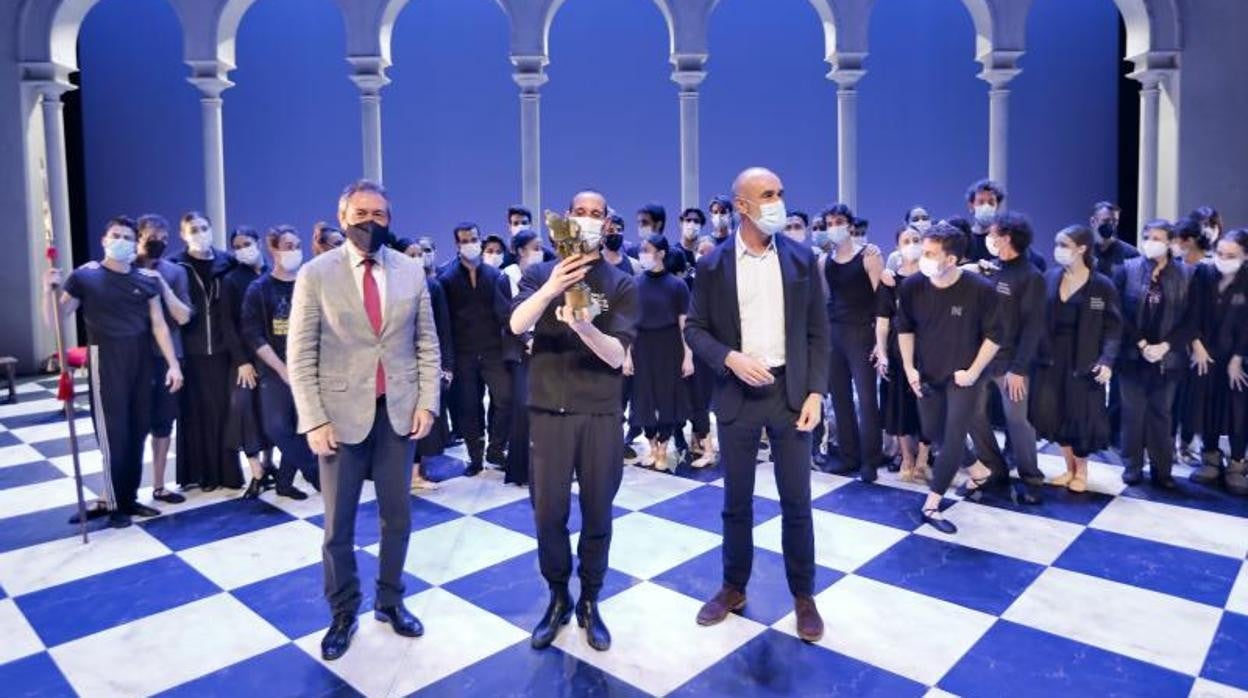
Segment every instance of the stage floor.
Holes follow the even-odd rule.
[[[1122,486],[1116,464],[1093,463],[1090,492],[1082,496],[1047,487],[1045,505],[1021,510],[1008,501],[952,502],[946,514],[961,530],[950,538],[917,523],[921,491],[886,474],[874,486],[827,474],[813,474],[818,603],[828,626],[824,640],[813,646],[798,641],[784,577],[779,506],[769,463],[760,462],[755,503],[755,564],[746,610],[713,628],[694,623],[697,608],[719,587],[720,472],[682,467],[676,477],[628,466],[618,498],[609,577],[600,608],[615,638],[610,652],[594,652],[573,623],[547,652],[530,650],[527,635],[546,605],[527,490],[503,484],[497,471],[464,479],[460,460],[444,456],[433,465],[442,489],[412,498],[413,528],[406,568],[407,605],[427,626],[423,639],[402,639],[365,613],[350,652],[336,663],[321,663],[318,642],[330,619],[321,595],[321,498],[240,500],[237,492],[191,493],[187,504],[159,506],[166,514],[122,530],[96,529],[85,547],[66,520],[76,507],[66,428],[48,380],[22,384],[20,404],[0,407],[0,692],[6,696],[281,695],[458,696],[706,695],[1248,696],[1248,502],[1182,480],[1177,493]],[[358,556],[368,608],[379,537],[374,499],[367,487],[357,529]],[[85,412],[79,413],[88,490],[101,488],[100,459]],[[1042,467],[1052,475],[1064,469],[1059,457],[1042,455]]]

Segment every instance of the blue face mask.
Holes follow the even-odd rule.
[[[105,243],[104,248],[105,256],[109,259],[127,264],[133,262],[137,255],[136,243],[132,240],[121,238],[112,238]]]
[[[830,242],[830,234],[826,228],[813,231],[812,236],[812,243],[818,247],[824,247]]]

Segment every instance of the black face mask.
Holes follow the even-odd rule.
[[[1105,222],[1098,225],[1097,232],[1102,239],[1107,241],[1114,238],[1116,234],[1116,226],[1110,222]]]
[[[346,236],[358,249],[363,250],[370,255],[374,254],[381,248],[389,244],[393,237],[388,227],[372,221],[366,221],[359,224],[348,227],[345,232]]]
[[[167,241],[156,239],[147,239],[142,246],[142,251],[143,255],[146,259],[153,260],[158,259],[162,257],[167,248]]]
[[[603,245],[609,250],[613,252],[618,252],[622,247],[624,242],[624,238],[622,234],[611,234],[603,237]]]

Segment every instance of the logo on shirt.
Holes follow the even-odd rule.
[[[963,306],[952,306],[950,310],[950,315],[953,317],[963,317]]]
[[[1238,306],[1243,305],[1248,302],[1248,298],[1242,293],[1235,293],[1230,300],[1230,304],[1234,306]]]
[[[1089,309],[1095,311],[1101,311],[1105,310],[1106,305],[1105,301],[1102,297],[1092,296],[1089,301]]]
[[[1001,281],[997,283],[996,290],[998,294],[1008,296],[1012,295],[1011,287],[1007,282]]]

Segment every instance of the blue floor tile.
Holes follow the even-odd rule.
[[[690,464],[692,460],[688,459],[679,464],[675,474],[680,477],[705,483],[713,482],[723,477],[723,471],[716,463],[704,468],[693,468]]]
[[[704,486],[658,503],[643,510],[645,513],[692,526],[718,534],[722,534],[723,528],[722,515],[724,495],[724,489],[716,486]],[[756,526],[781,515],[781,510],[779,502],[762,497],[755,496],[753,500],[753,519]]]
[[[1014,698],[1050,698],[1057,696],[1133,697],[1138,696],[1187,696],[1195,679],[1174,671],[1007,621],[998,621],[939,683],[941,689],[966,698],[1010,696]]]
[[[0,664],[0,685],[6,698],[50,698],[73,697],[77,695],[51,657],[45,652],[26,657],[6,664]]]
[[[79,535],[79,527],[68,523],[69,518],[77,513],[77,504],[70,504],[14,517],[0,518],[0,553],[63,538]],[[107,519],[97,519],[87,523],[88,532],[107,527]]]
[[[0,489],[5,489],[65,478],[66,476],[62,471],[47,461],[37,461],[35,462],[5,467],[0,467]]]
[[[46,458],[50,459],[70,455],[72,451],[72,439],[66,438],[31,444],[31,446]],[[93,450],[97,450],[99,446],[93,433],[78,433],[78,445],[80,453]]]
[[[820,509],[909,531],[915,530],[922,524],[919,514],[926,498],[926,494],[898,488],[865,483],[855,480],[815,500],[812,505]]]
[[[1201,675],[1210,680],[1248,691],[1248,616],[1226,611],[1216,633]]]
[[[21,440],[11,433],[7,431],[0,431],[0,447],[5,447],[23,443]]]
[[[1248,509],[1244,499],[1217,488],[1198,484],[1186,479],[1176,477],[1177,489],[1169,490],[1152,486],[1149,482],[1149,476],[1146,468],[1144,483],[1140,485],[1129,487],[1121,494],[1123,496],[1235,516],[1243,517]]]
[[[536,551],[532,551],[441,586],[448,591],[507,620],[526,631],[532,629],[541,618],[549,602],[549,587],[541,575]],[[605,600],[636,584],[638,580],[609,568],[599,598]],[[570,591],[575,601],[579,592],[579,581],[574,570],[570,584]]]
[[[328,627],[332,619],[324,594],[323,564],[317,563],[233,590],[231,594],[262,617],[289,638],[293,640]],[[378,558],[364,551],[357,551],[356,556],[362,597],[360,610],[365,611],[372,608],[375,596],[375,583],[379,566]],[[408,573],[403,574],[404,596],[410,596],[430,588],[429,584]]]
[[[46,646],[52,647],[219,593],[220,588],[175,555],[162,557],[24,595],[17,598],[15,602]]]
[[[1107,494],[1094,492],[1074,493],[1063,487],[1047,486],[1042,489],[1043,504],[1039,505],[1015,504],[1007,495],[985,497],[977,503],[986,506],[1087,526],[1113,500],[1113,496]]]
[[[203,696],[262,696],[274,698],[311,696],[345,698],[363,695],[291,643],[191,681],[157,695],[169,698],[177,697],[196,698]]]
[[[616,678],[553,647],[540,651],[531,649],[527,639],[422,689],[411,695],[432,698],[516,698],[523,697],[546,698],[629,698],[647,696],[644,692]]]
[[[911,536],[904,539],[858,569],[856,574],[999,616],[1037,578],[1044,568],[1036,564],[985,551],[919,536]]]
[[[705,697],[710,698],[735,697],[842,696],[918,697],[926,694],[926,686],[860,661],[817,646],[804,643],[791,636],[769,629],[673,692],[670,696],[684,698]]]
[[[765,625],[773,624],[794,610],[794,600],[788,586],[782,555],[756,547],[750,581],[746,591],[748,602],[741,615]],[[718,548],[701,555],[653,579],[653,582],[701,601],[709,600],[721,589],[723,582],[722,553]],[[814,594],[818,594],[843,577],[842,573],[816,565]]]
[[[0,423],[8,429],[13,430],[34,426],[65,422],[64,410],[58,405],[53,411],[32,413],[7,417],[0,419]],[[80,409],[75,412],[75,419],[91,417],[89,410]],[[33,400],[24,395],[23,402],[28,402]],[[83,433],[79,433],[80,438]]]
[[[418,531],[462,517],[460,513],[417,496],[410,496],[411,530]],[[355,544],[360,547],[366,547],[380,542],[380,522],[379,505],[376,499],[366,502],[361,502],[358,507],[355,529]],[[325,515],[317,515],[307,519],[311,524],[324,528]]]
[[[1055,562],[1055,566],[1219,607],[1225,605],[1240,569],[1240,560],[1096,529],[1086,529]]]
[[[178,551],[295,520],[293,516],[259,499],[244,499],[240,497],[196,509],[177,511],[144,521],[140,525],[148,532],[173,550]]]
[[[520,533],[536,538],[536,526],[531,502],[527,498],[476,514],[476,518],[482,519]],[[576,533],[580,531],[582,523],[580,509],[577,499],[573,497],[569,511],[568,527],[569,533]],[[613,507],[613,519],[623,516],[631,512],[620,507]]]

